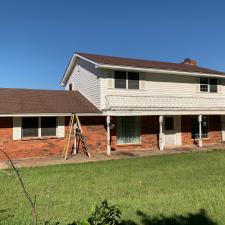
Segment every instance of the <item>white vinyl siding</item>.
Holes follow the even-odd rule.
[[[73,90],[77,90],[96,106],[100,108],[100,80],[101,76],[103,73],[102,71],[95,68],[95,65],[82,59],[79,59],[76,65],[71,73],[71,75],[67,81],[65,86],[65,90],[69,90],[69,84],[72,83],[73,85]]]
[[[201,92],[199,86],[200,77],[188,76],[174,75],[158,74],[144,73],[140,73],[140,89],[120,89],[108,88],[108,76],[103,77],[101,87],[101,109],[106,108],[106,96],[114,96],[112,95],[118,96],[118,106],[122,100],[119,96],[138,96],[136,97],[143,96],[163,96],[167,97],[171,96],[180,97],[213,97],[224,98],[225,90],[225,79],[218,79],[218,91],[216,94],[215,92],[211,94],[207,93]]]

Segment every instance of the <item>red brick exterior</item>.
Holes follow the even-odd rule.
[[[32,139],[28,140],[12,140],[13,132],[13,119],[9,117],[6,118],[0,118],[0,147],[3,149],[13,158],[41,157],[52,156],[61,154],[64,146],[65,138]],[[117,145],[116,124],[116,118],[112,116],[112,121],[115,125],[115,128],[111,132],[111,140],[112,150],[131,149],[137,149],[145,150],[158,149],[159,118],[158,116],[140,116],[141,130],[141,143],[136,145]],[[106,121],[106,117],[101,116],[99,117],[82,117],[80,118],[84,134],[87,138],[87,142],[90,152],[106,152],[107,144]],[[202,144],[217,143],[221,141],[221,125],[220,116],[212,115],[214,116],[209,116],[209,138],[204,140]],[[191,145],[195,144],[191,137],[191,116],[181,116],[182,145]],[[66,120],[66,132],[68,131],[69,117]],[[73,136],[71,139],[70,150],[72,149]],[[3,155],[0,153],[0,159],[4,159]],[[79,150],[82,151],[81,145]]]
[[[208,125],[209,129],[208,132],[208,137],[207,139],[203,139],[203,144],[210,144],[217,143],[222,141],[221,130],[221,117],[218,115],[211,115],[209,116],[208,117]],[[191,137],[191,125],[192,117],[190,116],[182,116],[181,119],[181,123],[182,141],[182,145],[190,145],[197,144]]]
[[[31,139],[23,140],[13,140],[13,119],[12,117],[8,117],[6,118],[0,118],[0,147],[5,151],[6,151],[11,158],[19,158],[40,157],[44,157],[49,156],[58,155],[62,153],[65,140],[62,138]],[[0,159],[5,159],[5,158],[2,153],[1,155],[0,153]],[[66,119],[66,123],[68,126],[68,119]],[[65,128],[68,129],[68,127]]]
[[[141,118],[140,116],[141,130],[141,135],[140,140],[141,138],[141,143],[139,144],[131,144],[117,145],[117,141],[116,128],[117,127],[116,123],[116,119],[115,116],[112,120],[112,121],[115,125],[115,127],[111,132],[111,136],[112,150],[116,150],[127,149],[127,150],[132,149],[138,149],[142,150],[157,149],[158,147],[158,142],[159,124],[159,120],[158,116],[142,116]]]

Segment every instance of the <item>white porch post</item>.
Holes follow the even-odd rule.
[[[160,128],[159,133],[159,148],[160,150],[164,150],[164,144],[163,129],[163,116],[159,116],[159,124]]]
[[[199,128],[199,144],[198,142],[199,147],[202,147],[202,125],[201,127],[202,121],[202,115],[200,115],[198,116]]]
[[[107,129],[107,155],[110,155],[111,153],[111,147],[110,132],[110,116],[108,116],[106,117]]]

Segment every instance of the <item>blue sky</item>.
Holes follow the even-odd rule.
[[[187,56],[197,60],[199,65],[225,71],[225,1],[191,0],[187,1],[179,0],[145,0],[132,1],[120,0],[97,0],[93,1],[57,0],[0,0],[0,87],[34,88],[47,89],[60,89],[59,82],[74,51],[140,58],[165,61],[180,62]]]

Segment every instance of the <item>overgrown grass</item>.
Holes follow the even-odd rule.
[[[206,153],[193,153],[172,155],[168,155],[112,161],[67,165],[62,165],[28,169],[21,169],[25,183],[28,189],[33,195],[37,194],[37,203],[40,210],[40,216],[44,218],[46,206],[48,202],[47,192],[51,191],[50,209],[49,214],[53,221],[60,221],[60,224],[67,224],[72,222],[81,218],[87,218],[90,212],[95,205],[106,199],[112,204],[119,205],[122,211],[123,218],[132,220],[141,225],[141,219],[137,213],[138,210],[150,216],[158,216],[162,214],[167,217],[176,214],[185,216],[189,213],[196,213],[201,209],[205,209],[208,216],[219,225],[225,224],[225,151],[215,151]],[[29,207],[21,192],[16,180],[4,174],[0,174],[0,224],[20,225],[29,224],[31,220]]]

